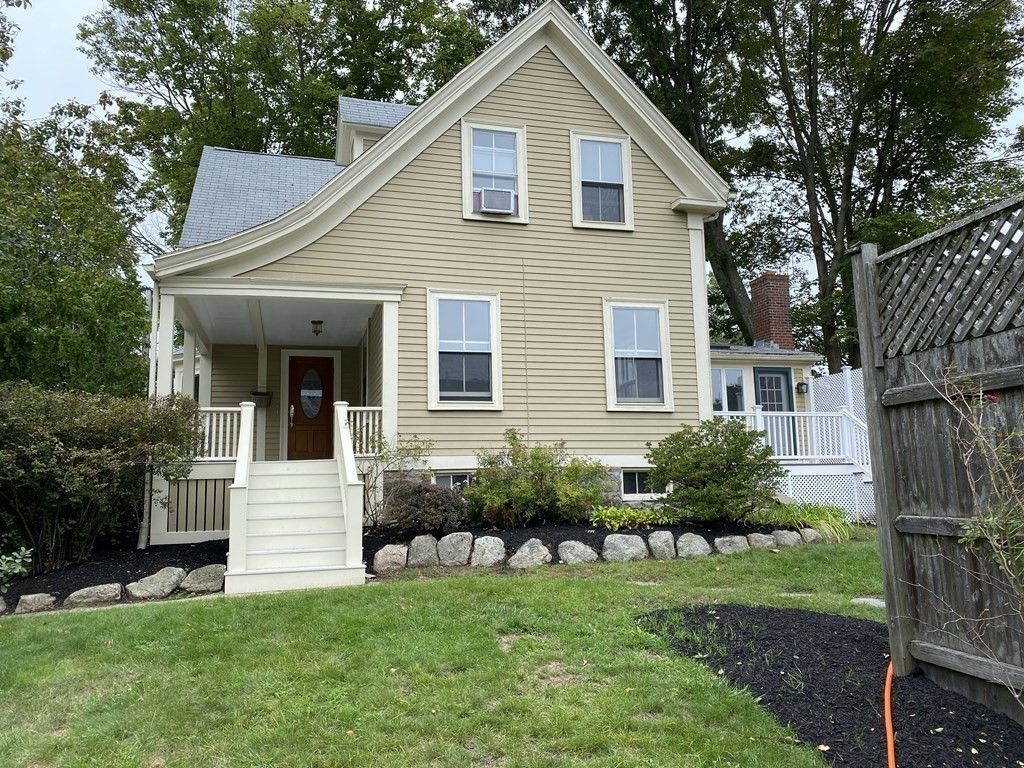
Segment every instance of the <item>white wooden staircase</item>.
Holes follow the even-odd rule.
[[[252,462],[250,450],[239,450],[234,482],[230,489],[230,537],[225,592],[232,594],[365,584],[365,567],[362,561],[363,487],[357,476],[346,403],[335,403],[335,459],[307,461]],[[244,403],[238,446],[252,445],[253,409]]]

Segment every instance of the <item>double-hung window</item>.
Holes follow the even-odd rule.
[[[719,368],[711,368],[712,392],[712,404],[714,412],[740,412],[745,410],[743,375],[742,369]]]
[[[644,410],[669,411],[673,409],[668,333],[667,302],[659,302],[618,300],[605,300],[605,315],[606,372],[609,410]]]
[[[464,216],[468,218],[523,223],[527,222],[526,140],[525,126],[486,125],[463,121],[463,164]]]
[[[445,293],[428,291],[429,374],[429,406],[436,409],[501,409],[501,374],[498,294],[477,295]]]
[[[611,137],[595,136],[571,133],[573,201],[573,226],[620,229],[633,229],[633,221],[630,152],[630,140],[626,137]]]

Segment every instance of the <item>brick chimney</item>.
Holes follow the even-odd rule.
[[[791,350],[794,346],[788,276],[769,270],[750,282],[750,293],[755,346],[768,346]]]

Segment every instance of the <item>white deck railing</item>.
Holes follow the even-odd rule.
[[[204,436],[203,453],[198,460],[223,460],[236,458],[239,432],[242,419],[242,409],[238,407],[221,407],[215,408],[205,407],[199,409],[202,422]]]
[[[378,446],[382,433],[382,419],[383,407],[347,407],[347,422],[352,438],[355,457],[372,456]]]
[[[846,409],[836,412],[789,412],[763,411],[760,405],[752,411],[740,412],[721,412],[714,415],[734,420],[742,420],[748,428],[765,433],[765,441],[778,460],[830,463],[838,462],[858,464],[866,473],[870,475],[870,455],[868,449],[867,426]]]
[[[350,428],[351,414],[347,402],[334,402],[334,456],[337,461],[341,493],[342,507],[345,518],[345,548],[346,566],[354,568],[361,566],[363,561],[362,548],[364,501],[364,484],[359,478],[355,460],[356,454],[354,450],[355,440]]]

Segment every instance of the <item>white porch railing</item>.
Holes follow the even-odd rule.
[[[199,409],[202,422],[204,437],[203,453],[198,460],[223,460],[236,458],[239,433],[242,420],[242,407],[221,407],[215,408],[205,407]]]
[[[372,455],[380,440],[382,433],[382,421],[383,407],[347,407],[347,422],[351,434],[355,457],[363,457]]]
[[[734,420],[742,420],[748,428],[765,433],[765,441],[779,460],[801,461],[825,463],[852,463],[860,466],[866,474],[870,475],[870,457],[868,446],[866,425],[846,409],[836,413],[763,411],[760,405],[752,411],[716,413],[715,415]]]
[[[334,422],[334,456],[337,461],[341,493],[342,507],[345,518],[345,549],[346,565],[351,568],[360,567],[363,561],[362,546],[364,503],[364,484],[359,478],[355,460],[354,439],[350,429],[351,415],[347,402],[334,402],[335,417]]]
[[[239,421],[238,446],[233,482],[229,489],[229,541],[228,572],[239,573],[246,571],[247,543],[248,487],[250,466],[253,460],[253,437],[255,421],[255,404],[251,402],[244,402],[240,404],[241,417]]]

